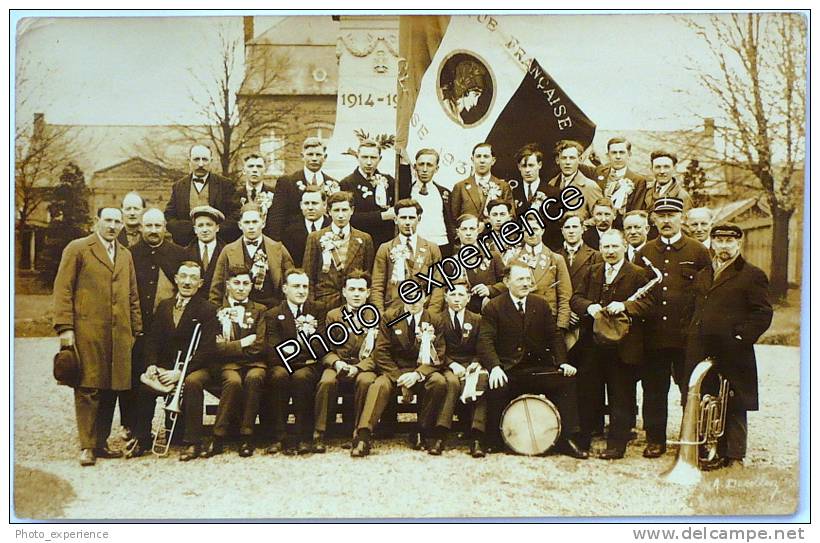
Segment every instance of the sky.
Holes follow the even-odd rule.
[[[36,111],[44,111],[48,122],[74,124],[194,124],[204,122],[192,97],[203,98],[195,74],[206,81],[219,53],[218,28],[223,27],[230,35],[241,36],[241,17],[207,17],[149,17],[24,19],[18,24],[16,58],[18,66],[18,115],[27,118]],[[554,15],[508,16],[516,25],[522,43],[598,126],[613,129],[675,129],[700,124],[697,115],[710,116],[718,112],[709,94],[698,85],[696,75],[686,69],[688,58],[706,59],[704,47],[683,24],[670,15],[609,15]],[[257,34],[265,30],[276,17],[256,22]]]

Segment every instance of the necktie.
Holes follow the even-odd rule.
[[[315,222],[311,222],[311,226],[310,230],[311,232],[315,232],[317,230]]]
[[[408,327],[409,333],[414,335],[416,330],[415,319],[413,315],[411,315],[408,325]]]
[[[615,277],[615,269],[612,265],[607,265],[606,274],[606,284],[608,285],[612,283]]]
[[[297,306],[296,319],[297,319],[302,316],[302,306],[301,304]]]
[[[251,202],[255,202],[257,196],[257,192],[256,188],[252,188],[251,191],[250,196],[250,200]]]
[[[420,189],[419,190],[419,194],[422,195],[428,195],[427,183],[421,183]]]
[[[524,313],[525,315],[524,309],[524,305],[523,301],[518,301],[520,302],[517,302],[518,311],[522,319],[524,318]]]
[[[208,268],[210,256],[208,250],[208,245],[203,243],[202,260],[203,266],[206,270]]]
[[[408,260],[413,260],[414,256],[414,252],[413,247],[411,242],[411,238],[407,237],[409,238],[406,238],[406,246],[408,250],[409,255]]]
[[[110,259],[113,264],[115,261],[115,247],[113,242],[109,242],[107,246],[107,252]]]
[[[175,327],[179,325],[179,322],[185,306],[183,299],[178,297],[173,310],[172,314],[174,325]]]
[[[453,318],[454,330],[457,336],[461,336],[462,330],[460,322],[459,323],[458,313],[454,313]]]
[[[312,186],[316,186],[318,183],[317,175],[314,171],[312,178],[311,183]]]
[[[530,201],[532,200],[532,188],[531,184],[527,183],[527,200]]]

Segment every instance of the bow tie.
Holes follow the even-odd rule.
[[[256,240],[252,241],[246,241],[245,243],[247,247],[253,247],[258,248],[260,243],[260,240]]]
[[[234,302],[232,307],[246,307],[247,305],[247,300],[241,302],[237,301]]]

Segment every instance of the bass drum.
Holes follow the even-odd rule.
[[[544,453],[556,443],[561,432],[561,423],[559,411],[552,402],[541,395],[525,394],[516,398],[505,408],[501,418],[501,433],[504,441],[514,452],[524,455],[539,455]]]

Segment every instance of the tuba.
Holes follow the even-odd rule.
[[[714,460],[717,455],[718,439],[724,435],[729,391],[728,380],[719,375],[719,392],[717,396],[706,394],[701,397],[701,387],[708,373],[714,366],[713,360],[708,358],[699,363],[693,370],[689,380],[687,396],[681,424],[679,441],[669,443],[680,445],[674,465],[662,475],[663,480],[677,484],[696,485],[702,478],[700,463]]]
[[[193,331],[185,358],[181,360],[181,352],[178,352],[174,370],[179,371],[180,376],[172,392],[165,397],[163,408],[164,421],[155,434],[151,452],[158,457],[166,456],[169,452],[178,418],[181,413],[181,405],[184,382],[189,364],[198,346],[201,335],[201,323],[197,323]]]

